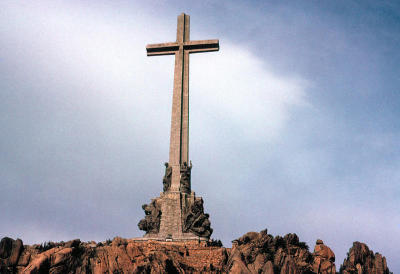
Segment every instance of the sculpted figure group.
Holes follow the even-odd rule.
[[[154,200],[149,204],[145,204],[141,206],[145,212],[145,218],[141,220],[138,224],[139,229],[145,231],[147,232],[145,233],[157,233],[159,232],[161,217],[161,206],[156,202],[158,201]]]
[[[209,214],[204,213],[203,200],[200,198],[196,198],[194,202],[184,209],[184,212],[182,217],[183,229],[182,227],[183,232],[191,232],[198,236],[210,238],[212,231],[211,224],[209,220]],[[145,218],[140,221],[138,225],[140,230],[144,230],[147,233],[157,233],[159,232],[162,213],[161,210],[161,206],[155,198],[150,204],[143,205],[142,207],[145,212]],[[189,165],[185,162],[181,165],[180,172],[180,192],[191,193],[191,174],[192,164],[190,161]],[[163,191],[168,192],[171,186],[172,172],[172,168],[169,163],[165,163],[165,174],[163,178]]]
[[[184,216],[184,232],[191,232],[201,237],[210,237],[213,231],[211,227],[210,228],[211,224],[209,220],[209,214],[204,213],[203,200],[200,198],[194,202]]]

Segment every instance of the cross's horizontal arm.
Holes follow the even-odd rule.
[[[183,43],[183,50],[187,50],[191,53],[204,52],[219,51],[219,42],[218,38],[213,40],[208,40],[188,41]],[[182,46],[182,43],[174,42],[169,43],[151,44],[146,46],[147,56],[169,55],[173,55],[177,51],[178,51],[180,46]]]
[[[218,51],[219,49],[219,40],[217,39],[213,39],[215,40],[205,40],[193,41],[189,41],[184,43],[184,48],[185,50],[189,50],[190,53],[203,52]]]
[[[151,44],[147,45],[146,48],[147,52],[147,56],[166,55],[173,55],[179,48],[179,44],[175,42],[173,42],[171,43]]]

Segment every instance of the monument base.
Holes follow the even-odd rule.
[[[212,231],[210,226],[209,215],[204,213],[203,200],[201,197],[196,197],[194,192],[189,193],[173,191],[167,191],[160,194],[160,197],[153,199],[149,205],[143,205],[146,214],[145,218],[140,221],[138,225],[140,229],[147,232],[142,238],[137,238],[134,240],[141,241],[151,240],[160,241],[208,241],[211,235]]]
[[[201,237],[189,237],[183,236],[179,238],[161,238],[156,235],[154,237],[149,235],[144,235],[146,236],[135,238],[133,238],[131,239],[137,242],[151,241],[164,242],[184,242],[203,243],[207,243],[211,240],[209,238]]]

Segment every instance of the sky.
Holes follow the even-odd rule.
[[[136,224],[145,216],[141,206],[160,194],[165,163],[168,159],[174,56],[146,57],[145,44],[176,41],[176,18],[183,11],[191,16],[191,40],[220,39],[220,52],[190,55],[190,158],[193,162],[192,188],[198,196],[202,196],[214,230],[212,238],[221,239],[228,248],[232,241],[247,232],[267,229],[273,235],[295,233],[313,249],[318,238],[335,251],[337,270],[355,240],[386,256],[391,272],[400,273],[400,208],[400,5],[394,1],[124,1],[64,1],[60,0],[20,1],[2,0],[0,7],[0,237],[20,238],[27,244],[74,239],[102,241],[117,236],[130,238],[143,236]]]

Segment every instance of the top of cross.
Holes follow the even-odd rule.
[[[173,55],[181,46],[185,50],[187,50],[191,53],[201,52],[218,51],[219,49],[219,39],[208,40],[204,40],[190,41],[190,16],[183,13],[178,16],[177,33],[177,37],[176,42],[163,43],[155,44],[150,44],[146,46],[147,54],[148,56],[163,55]]]

